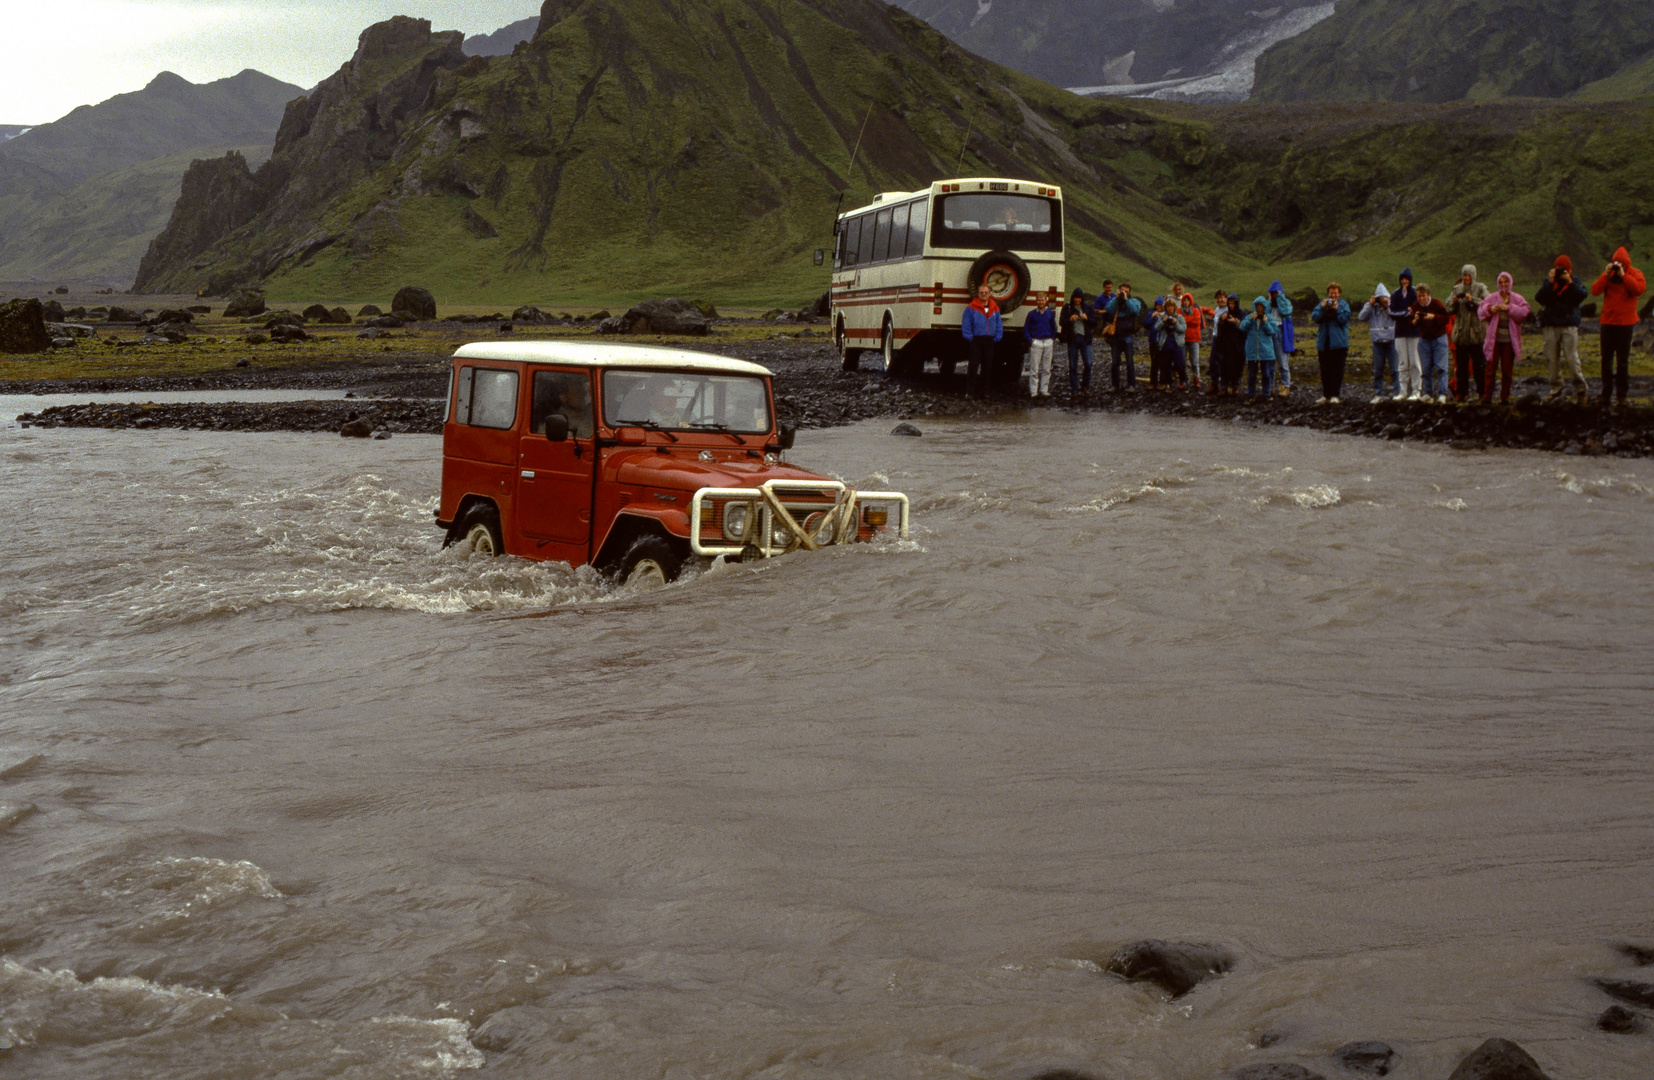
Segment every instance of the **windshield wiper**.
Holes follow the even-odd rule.
[[[689,427],[700,429],[709,429],[727,435],[733,439],[737,445],[744,445],[744,439],[729,431],[729,425],[713,421],[693,421],[688,423]]]
[[[664,427],[657,421],[650,419],[640,419],[638,420],[625,420],[617,421],[617,426],[641,427],[659,432],[665,435],[674,443],[680,441],[678,437]]]

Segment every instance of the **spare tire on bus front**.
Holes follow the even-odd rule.
[[[1002,313],[1008,314],[1022,305],[1029,291],[1030,277],[1026,263],[1014,253],[1002,250],[995,250],[984,253],[972,264],[967,279],[967,287],[971,298],[975,297],[978,289],[985,281]]]

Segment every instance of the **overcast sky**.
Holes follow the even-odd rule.
[[[434,29],[458,29],[470,34],[488,32],[539,13],[540,0],[157,0],[18,0],[6,3],[7,58],[0,66],[0,124],[38,124],[53,121],[76,107],[142,88],[158,73],[167,69],[196,84],[230,76],[248,67],[307,88],[336,70],[353,52],[358,34],[368,25],[397,14],[431,19]]]

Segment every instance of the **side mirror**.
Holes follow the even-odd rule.
[[[555,443],[566,441],[569,435],[569,420],[564,414],[553,414],[546,418],[543,425],[545,435],[548,441]]]
[[[825,253],[824,249],[815,249],[813,256],[814,266],[823,266],[825,259]]]
[[[797,431],[796,426],[786,425],[781,425],[778,430],[777,445],[784,451],[792,449],[795,442]]]

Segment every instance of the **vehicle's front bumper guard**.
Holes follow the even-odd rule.
[[[856,491],[837,481],[772,480],[754,488],[701,488],[693,494],[690,512],[690,544],[695,554],[706,557],[745,555],[753,552],[765,558],[801,549],[814,551],[829,544],[853,541],[860,527],[860,503],[895,503],[898,508],[898,536],[908,538],[910,510],[908,496],[898,492]],[[709,543],[702,538],[703,522],[714,500],[736,500],[752,504],[742,538],[732,542],[720,533],[719,539]],[[795,494],[832,495],[835,502],[820,509],[827,514],[813,533],[794,517],[781,500]],[[778,526],[787,536],[785,544],[775,543]]]

